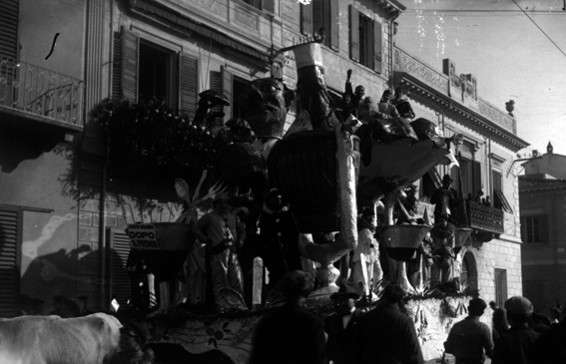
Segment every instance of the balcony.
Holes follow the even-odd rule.
[[[476,239],[482,241],[488,241],[498,236],[504,232],[504,218],[502,210],[489,206],[485,206],[479,203],[469,200],[466,203],[466,209],[469,221],[469,226],[475,230]]]
[[[47,69],[23,62],[17,62],[11,58],[0,55],[0,114],[3,115],[0,127],[8,126],[24,130],[44,130],[48,129],[69,132],[78,132],[83,130],[83,99],[84,85],[83,81],[60,74]]]

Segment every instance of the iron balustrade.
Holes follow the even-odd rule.
[[[80,80],[25,62],[18,62],[12,58],[0,54],[0,107],[7,107],[25,113],[36,115],[65,124],[82,127],[83,123],[84,91],[84,82]]]
[[[502,210],[491,206],[486,206],[476,202],[469,200],[466,202],[467,212],[469,220],[469,227],[486,232],[497,234],[502,234],[504,231],[504,215]]]

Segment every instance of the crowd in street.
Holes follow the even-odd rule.
[[[374,308],[364,313],[355,306],[361,296],[356,287],[342,281],[340,291],[330,296],[336,308],[331,316],[322,317],[308,310],[305,305],[308,295],[314,287],[314,279],[310,274],[302,271],[294,271],[284,276],[280,283],[280,289],[285,299],[285,305],[270,312],[261,319],[254,334],[252,353],[249,364],[269,363],[274,364],[329,364],[425,363],[413,321],[405,309],[404,303],[407,296],[402,287],[393,283],[386,286],[380,299]],[[454,355],[457,364],[479,364],[490,358],[492,364],[529,364],[566,363],[566,322],[557,310],[553,321],[549,318],[546,323],[534,310],[532,303],[526,297],[514,296],[505,301],[503,309],[490,302],[493,311],[493,329],[479,320],[488,306],[483,299],[476,297],[469,301],[468,316],[453,326],[444,344],[445,352]]]

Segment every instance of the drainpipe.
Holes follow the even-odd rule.
[[[394,61],[394,54],[393,54],[395,30],[394,32],[395,25],[394,27],[395,20],[400,16],[400,13],[397,13],[389,22],[389,29],[391,37],[391,41],[389,43],[389,49],[390,47],[389,54],[390,61],[389,64],[389,89],[393,89],[394,85],[394,65],[393,67]]]
[[[99,200],[99,229],[100,275],[100,287],[101,307],[108,310],[107,283],[107,260],[109,256],[106,238],[105,210],[105,202],[107,190],[107,173],[109,149],[109,137],[107,135],[104,140],[105,148],[104,158],[102,163],[101,186]]]

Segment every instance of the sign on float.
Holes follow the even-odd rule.
[[[160,249],[159,243],[157,241],[156,237],[155,228],[153,224],[141,224],[139,225],[129,225],[126,231],[129,237],[130,241],[130,247],[138,249]]]

